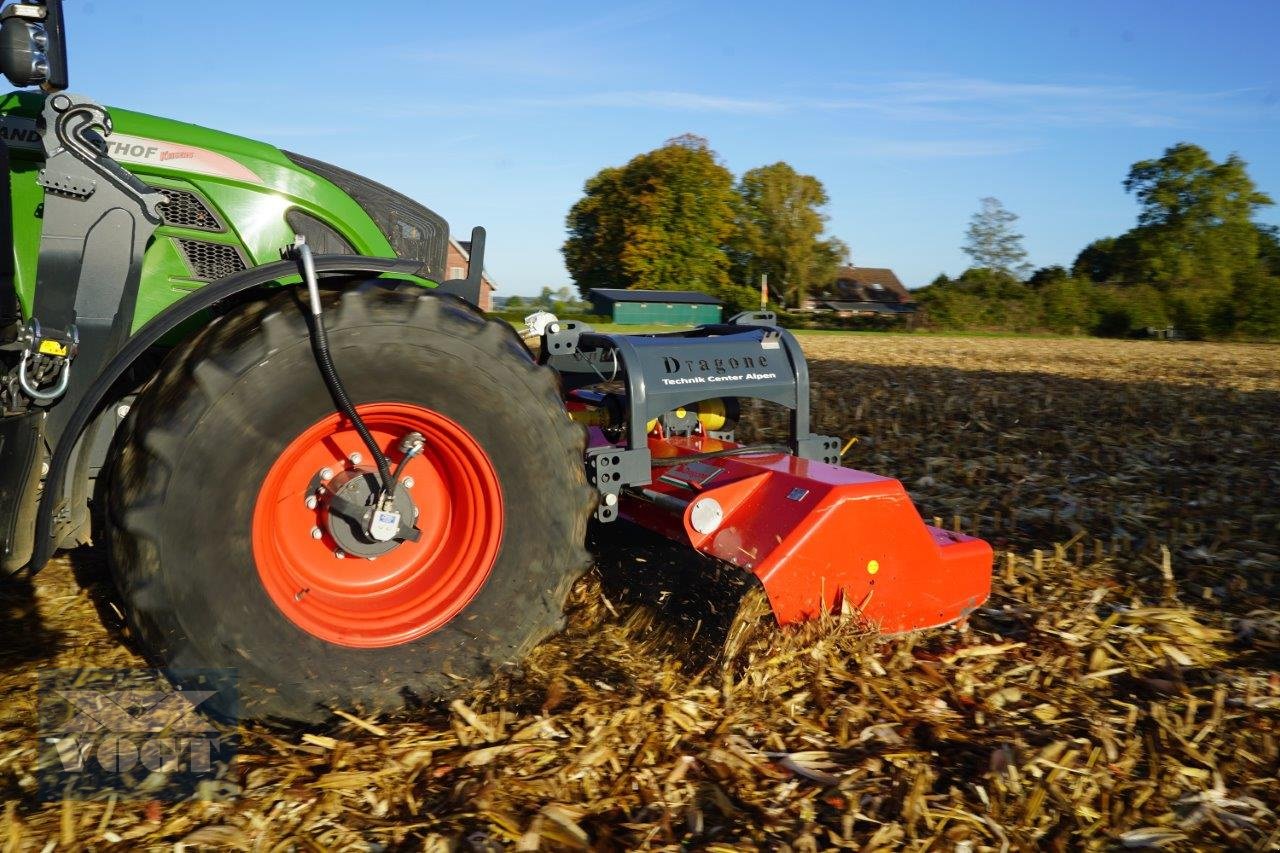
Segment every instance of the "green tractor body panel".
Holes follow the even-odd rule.
[[[207,128],[126,110],[112,109],[113,130],[107,141],[109,154],[128,170],[169,197],[163,222],[144,256],[141,285],[132,326],[135,331],[168,306],[213,281],[240,270],[279,260],[280,249],[293,242],[296,233],[305,233],[310,243],[329,242],[316,251],[393,258],[398,254],[384,228],[403,241],[407,236],[410,254],[400,253],[424,262],[424,275],[440,279],[448,225],[427,209],[380,186],[333,168],[332,172],[356,182],[355,191],[368,188],[392,196],[394,209],[367,210],[350,192],[299,163],[274,146]],[[0,97],[0,138],[10,144],[16,290],[25,317],[31,316],[41,235],[41,210],[45,191],[36,181],[44,160],[35,124],[45,98],[34,93],[17,91]]]

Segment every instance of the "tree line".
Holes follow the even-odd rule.
[[[570,210],[567,220],[568,237],[563,248],[566,266],[583,295],[597,287],[703,291],[722,299],[731,309],[743,310],[759,306],[759,279],[766,274],[775,303],[799,306],[814,289],[829,283],[849,252],[844,243],[825,233],[827,193],[819,180],[780,162],[747,171],[737,180],[702,137],[683,135],[618,167],[605,168],[586,182],[584,195]]]
[[[1140,203],[1136,225],[1122,235],[1094,240],[1079,253],[1070,269],[1056,264],[1030,272],[1021,238],[1012,228],[1017,218],[993,198],[986,198],[969,226],[965,248],[975,265],[954,279],[943,275],[917,294],[933,326],[946,329],[980,328],[1123,336],[1154,329],[1172,330],[1191,338],[1280,339],[1280,234],[1276,227],[1256,222],[1257,211],[1274,203],[1249,177],[1246,163],[1235,154],[1218,163],[1200,146],[1182,142],[1166,149],[1161,157],[1133,163],[1122,185]]]
[[[916,294],[929,326],[942,329],[985,329],[1124,336],[1152,329],[1174,329],[1193,338],[1280,338],[1280,232],[1255,218],[1273,200],[1254,185],[1244,161],[1235,154],[1218,163],[1201,147],[1183,142],[1166,149],[1161,157],[1132,164],[1122,184],[1141,207],[1135,226],[1124,234],[1095,240],[1081,251],[1070,268],[1058,265],[1031,270],[1014,215],[995,198],[985,198],[966,230],[964,248],[973,265],[954,279],[943,274]],[[567,217],[566,264],[583,296],[594,287],[704,290],[739,310],[758,306],[760,276],[767,275],[773,304],[794,309],[834,280],[837,268],[848,260],[848,246],[826,233],[828,195],[820,181],[781,162],[749,170],[736,180],[703,138],[685,134],[618,167],[605,168],[591,178]]]

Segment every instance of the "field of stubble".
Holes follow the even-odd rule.
[[[987,537],[998,551],[992,599],[966,625],[886,641],[867,636],[846,616],[783,634],[744,620],[723,666],[680,668],[656,620],[605,600],[593,574],[577,586],[566,633],[542,646],[522,670],[448,707],[420,709],[398,719],[346,720],[324,730],[245,729],[241,754],[209,801],[174,804],[138,799],[34,803],[35,673],[51,666],[140,666],[123,641],[100,558],[92,550],[61,558],[33,589],[13,585],[0,592],[3,646],[0,652],[0,843],[7,850],[226,848],[247,850],[718,849],[864,850],[1273,849],[1280,847],[1280,363],[1280,347],[972,338],[813,335],[803,337],[813,373],[816,431],[856,439],[845,462],[903,479],[924,515]]]

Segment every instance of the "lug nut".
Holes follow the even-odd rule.
[[[309,495],[305,501],[307,508],[313,510],[318,507],[318,498],[314,495]]]
[[[311,536],[314,540],[318,540],[322,538],[323,534],[319,527],[313,527],[311,531]]]
[[[348,455],[348,458],[352,465],[359,465],[362,461],[362,456],[359,452],[354,452]]]
[[[333,477],[333,473],[332,469],[325,467],[327,468],[322,468],[319,472],[319,478],[322,480],[328,480]]]
[[[122,419],[126,417],[129,413],[131,408],[130,404],[121,404],[117,406],[116,412],[118,417]]]
[[[414,478],[410,477],[405,477],[402,482],[406,489],[412,489],[415,484]]]
[[[342,550],[335,550],[334,555],[335,559],[344,559],[346,555]]]

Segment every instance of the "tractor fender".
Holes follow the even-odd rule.
[[[91,422],[105,404],[112,389],[135,361],[177,327],[219,302],[262,286],[299,276],[297,266],[293,261],[280,261],[248,269],[206,286],[170,306],[153,318],[129,339],[102,369],[80,399],[57,440],[45,481],[45,488],[36,517],[34,549],[27,571],[33,576],[47,564],[56,547],[53,537],[53,518],[62,495],[77,444]],[[317,275],[324,277],[393,273],[413,275],[421,269],[421,262],[410,259],[381,258],[345,255],[316,255],[315,262]]]

